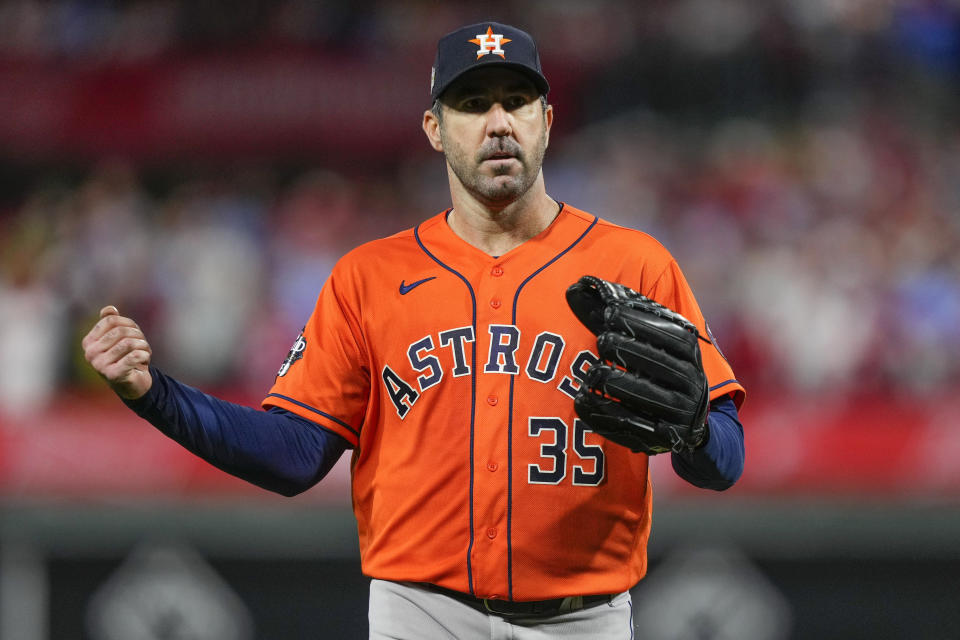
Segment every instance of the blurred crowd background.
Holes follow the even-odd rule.
[[[656,236],[675,254],[692,283],[719,343],[751,392],[924,394],[957,385],[960,363],[960,3],[948,0],[844,0],[774,1],[680,0],[673,2],[513,2],[496,13],[537,33],[547,77],[564,89],[544,170],[553,197]],[[36,410],[62,390],[88,384],[90,375],[78,354],[78,341],[104,303],[136,318],[154,343],[156,363],[196,384],[263,392],[310,310],[335,259],[360,242],[400,230],[448,206],[442,159],[417,140],[420,111],[413,110],[405,145],[390,156],[352,152],[349,134],[333,145],[320,141],[289,154],[240,150],[135,154],[76,147],[35,154],[0,150],[0,410]],[[14,0],[0,4],[0,55],[4,67],[87,71],[196,56],[307,51],[375,66],[384,58],[404,56],[426,83],[436,37],[480,11],[457,3],[338,2]],[[370,94],[390,104],[391,86]],[[349,114],[337,126],[350,130]]]

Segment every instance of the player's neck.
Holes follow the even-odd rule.
[[[447,218],[447,222],[456,235],[471,245],[491,256],[501,256],[539,234],[551,224],[559,212],[559,205],[546,194],[541,177],[538,181],[522,198],[503,207],[491,208],[473,198],[463,195],[453,197],[453,210]]]

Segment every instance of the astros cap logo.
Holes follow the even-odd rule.
[[[502,45],[511,41],[511,39],[505,37],[501,34],[493,34],[492,26],[488,26],[486,34],[477,34],[475,38],[468,41],[479,46],[479,50],[477,53],[477,59],[490,53],[496,54],[505,59],[504,51]]]

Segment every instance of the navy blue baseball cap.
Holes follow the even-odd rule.
[[[529,34],[517,28],[497,22],[484,22],[463,27],[444,36],[438,42],[437,53],[432,70],[430,94],[434,101],[458,78],[468,71],[486,66],[500,66],[514,69],[526,75],[544,96],[549,92],[549,85],[542,72],[539,56],[535,42]]]

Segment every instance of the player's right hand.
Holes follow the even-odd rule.
[[[139,326],[131,319],[120,315],[116,307],[111,305],[100,309],[100,319],[82,340],[85,358],[119,396],[126,399],[136,399],[144,395],[152,386],[152,379],[148,369],[152,352],[151,348]]]

